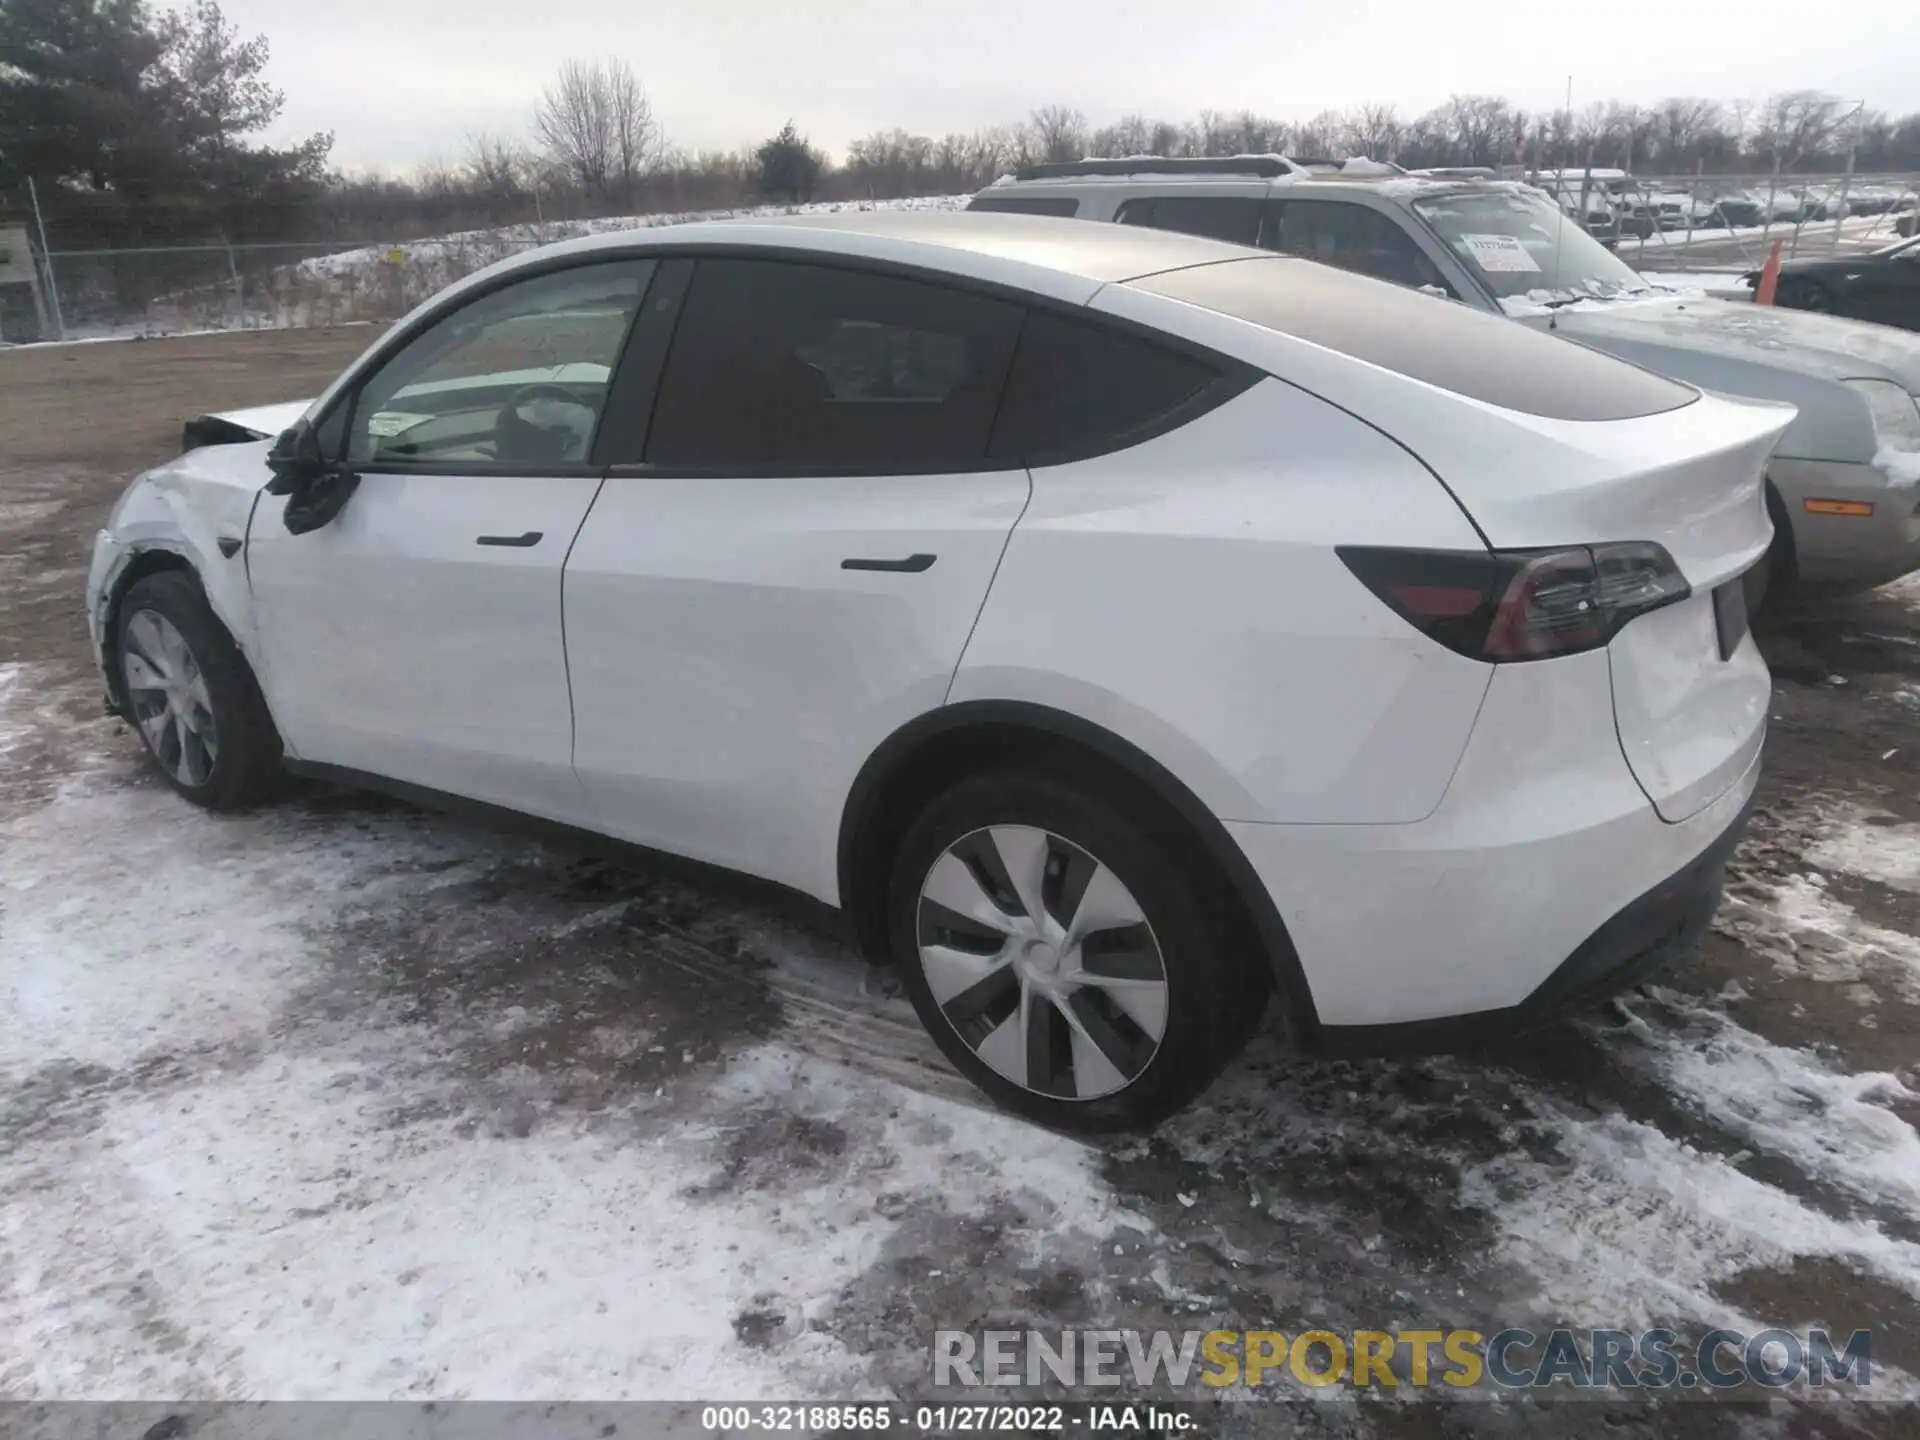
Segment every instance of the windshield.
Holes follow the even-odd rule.
[[[1416,201],[1414,208],[1498,298],[1553,302],[1647,292],[1649,285],[1543,196],[1519,191],[1473,191]]]
[[[1893,256],[1912,251],[1916,256],[1920,256],[1920,236],[1908,239],[1904,239],[1870,253],[1877,256]]]

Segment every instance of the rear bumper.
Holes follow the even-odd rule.
[[[1889,582],[1920,568],[1920,484],[1890,484],[1886,473],[1870,465],[1774,458],[1767,470],[1788,511],[1794,545],[1797,578],[1809,585],[1861,590]],[[1867,516],[1820,514],[1806,510],[1808,499],[1872,505],[1873,513]]]
[[[1456,1050],[1488,1044],[1536,1030],[1597,1006],[1603,1000],[1646,979],[1692,949],[1705,934],[1720,903],[1725,864],[1743,836],[1758,793],[1753,790],[1732,820],[1699,856],[1609,918],[1516,1006],[1464,1016],[1372,1026],[1323,1026],[1320,1043],[1328,1052],[1347,1055]]]
[[[1712,910],[1722,843],[1730,849],[1758,782],[1763,728],[1741,742],[1751,759],[1720,793],[1677,824],[1660,818],[1626,763],[1614,725],[1605,651],[1497,669],[1471,741],[1439,808],[1422,822],[1393,825],[1227,824],[1288,929],[1321,1031],[1330,1043],[1351,1027],[1388,1027],[1414,1041],[1452,1026],[1497,1031],[1567,1004],[1665,956],[1694,935]]]

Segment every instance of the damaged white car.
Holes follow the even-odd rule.
[[[1771,683],[1746,627],[1741,577],[1768,549],[1761,473],[1792,408],[1723,400],[1583,348],[1360,276],[1182,234],[993,215],[890,213],[653,229],[566,243],[472,276],[403,321],[311,404],[207,417],[189,426],[189,452],[135,480],[96,543],[86,603],[110,698],[181,795],[215,808],[265,797],[283,770],[489,806],[772,881],[841,910],[865,954],[892,962],[941,1050],[996,1100],[1054,1126],[1147,1124],[1199,1093],[1279,999],[1290,1035],[1309,1045],[1423,1045],[1547,1022],[1666,961],[1706,927],[1756,786]]]

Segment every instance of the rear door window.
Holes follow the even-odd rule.
[[[1115,214],[1115,222],[1196,235],[1253,247],[1258,241],[1264,202],[1258,198],[1226,196],[1143,197],[1126,201]]]
[[[1269,230],[1273,249],[1408,287],[1432,286],[1447,288],[1440,272],[1405,231],[1386,216],[1366,206],[1340,201],[1289,199],[1278,203],[1277,223]]]
[[[1106,325],[1036,309],[1027,319],[993,436],[991,455],[1012,465],[1058,463],[1105,453],[1137,443],[1197,414],[1244,389],[1243,377],[1203,358]]]
[[[1037,214],[1067,218],[1076,217],[1080,201],[1071,197],[1007,196],[982,195],[970,202],[967,209],[971,211],[980,211]]]
[[[1023,315],[1022,306],[969,291],[877,273],[784,261],[709,259],[698,262],[659,385],[645,461],[651,466],[792,474],[922,472],[982,468]]]

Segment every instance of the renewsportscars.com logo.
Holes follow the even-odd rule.
[[[1564,1388],[1605,1391],[1726,1389],[1845,1385],[1862,1391],[1871,1385],[1871,1333],[1855,1330],[1837,1345],[1826,1330],[1745,1332],[1718,1328],[1690,1340],[1670,1329],[1508,1329],[1493,1333],[1436,1329],[1275,1332],[1271,1331],[1001,1330],[936,1332],[930,1358],[934,1386],[1036,1387],[1050,1382],[1076,1388],[1125,1387],[1212,1391],[1283,1386],[1372,1388],[1444,1386],[1456,1391]]]

